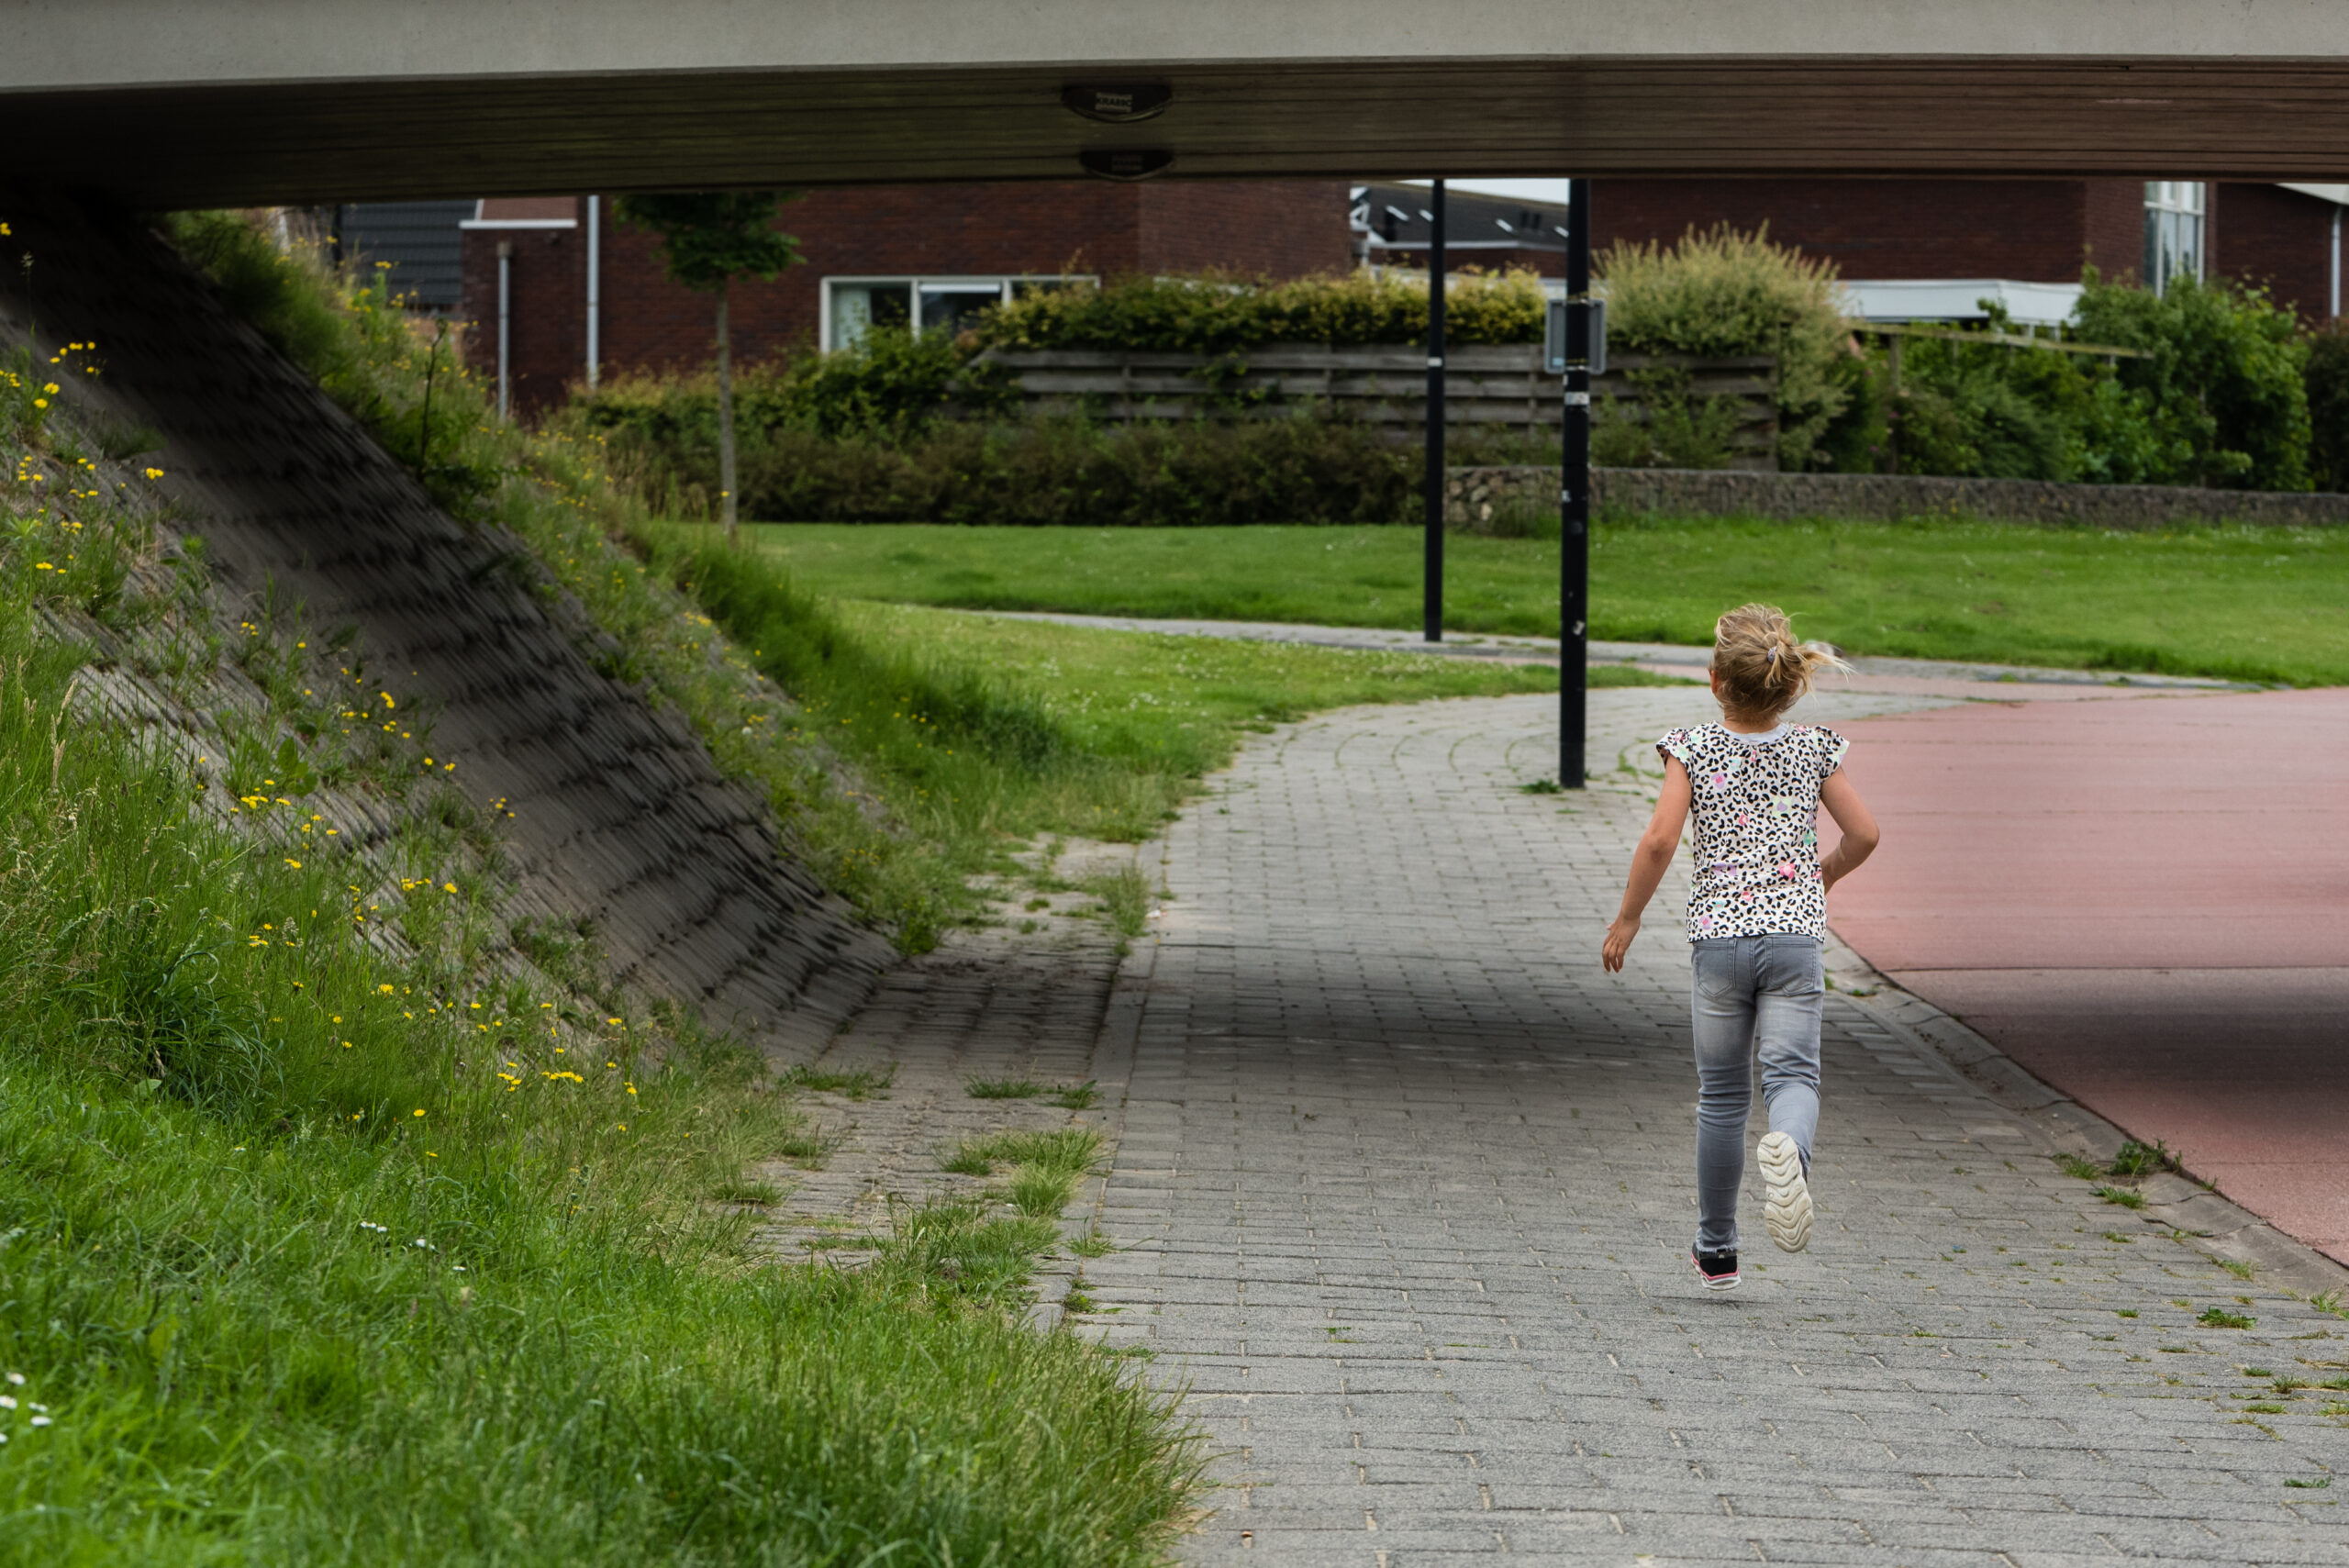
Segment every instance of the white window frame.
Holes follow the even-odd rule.
[[[2202,182],[2156,181],[2144,183],[2144,210],[2147,237],[2152,240],[2163,230],[2165,219],[2190,220],[2193,233],[2192,274],[2199,283],[2207,275],[2209,239],[2208,213],[2208,184]],[[2172,270],[2172,249],[2155,239],[2147,246],[2147,275],[2141,279],[2143,285],[2157,294],[2165,292],[2171,279],[2184,269]]]
[[[833,336],[835,286],[867,287],[877,285],[903,285],[910,290],[911,317],[918,330],[922,293],[926,289],[974,294],[993,287],[999,302],[1009,302],[1018,285],[1041,284],[1099,284],[1097,274],[1024,273],[1020,274],[845,274],[823,276],[820,286],[818,347],[827,353],[843,346]]]

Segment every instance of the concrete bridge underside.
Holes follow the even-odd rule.
[[[2349,5],[2332,0],[1996,0],[1901,6],[1869,0],[21,0],[0,6],[0,165],[150,206],[712,184],[1075,177],[1085,152],[1167,152],[1177,175],[1916,173],[2336,179],[2349,169]],[[1096,123],[1063,105],[1067,88],[1166,89],[1164,111],[1139,123]]]

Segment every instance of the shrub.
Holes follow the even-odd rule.
[[[1744,408],[1741,398],[1694,395],[1686,366],[1660,363],[1627,372],[1627,376],[1641,391],[1640,416],[1635,416],[1616,398],[1602,395],[1595,401],[1591,461],[1603,467],[1717,469],[1730,466],[1732,443]]]
[[[2310,335],[2303,377],[2310,424],[2310,464],[2312,480],[2321,488],[2334,492],[2349,491],[2349,322],[2335,320],[2329,328]]]
[[[2121,361],[2117,379],[2145,405],[2152,428],[2149,482],[2289,491],[2310,489],[2309,389],[2302,377],[2308,349],[2291,310],[2275,303],[2265,289],[2224,281],[2199,284],[2181,277],[2158,295],[2132,286],[2106,284],[2089,268],[2076,319],[2079,337],[2088,341],[2144,350],[2147,358]]]
[[[918,437],[947,415],[1000,413],[1008,405],[1010,378],[996,366],[970,363],[971,348],[941,335],[883,328],[871,331],[855,346],[826,354],[807,354],[751,364],[736,374],[737,427],[747,431],[795,429],[837,438],[873,438],[900,441]],[[575,434],[626,433],[651,446],[716,452],[718,429],[716,377],[707,372],[689,374],[640,373],[612,377],[593,393],[574,396],[556,420]]]
[[[2141,408],[2119,388],[2109,364],[2052,350],[1914,338],[1904,342],[1903,385],[1889,400],[1888,412],[1897,417],[1899,465],[1903,472],[2065,482],[2083,479],[2134,481],[2143,477],[2143,442],[2120,439],[2145,428]],[[1993,329],[2004,329],[2006,322],[1993,316]]]
[[[1823,460],[1820,441],[1850,396],[1842,362],[1851,355],[1850,332],[1838,305],[1836,273],[1832,263],[1769,241],[1766,229],[1745,235],[1724,224],[1702,234],[1693,228],[1675,245],[1620,243],[1596,259],[1606,287],[1610,340],[1624,350],[1713,358],[1772,355],[1777,358],[1781,467],[1800,470]]]
[[[903,328],[870,330],[855,346],[833,353],[806,356],[792,362],[781,382],[780,423],[836,438],[864,437],[900,440],[924,432],[950,411],[983,415],[1001,411],[1012,396],[1012,378],[998,366],[969,361],[969,348],[941,333],[918,334]]]

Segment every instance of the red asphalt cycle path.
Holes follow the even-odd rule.
[[[1973,703],[1839,725],[1854,741],[1849,771],[1886,830],[1877,856],[1831,897],[1836,933],[1879,970],[1976,1029],[2035,1074],[2143,1140],[2164,1140],[2193,1173],[2288,1234],[2349,1263],[2349,689],[2132,697],[2128,700]]]

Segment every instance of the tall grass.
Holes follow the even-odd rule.
[[[656,1051],[618,1017],[566,1018],[562,1001],[443,970],[422,947],[380,935],[364,853],[281,810],[349,762],[338,740],[274,740],[268,700],[247,720],[222,693],[249,675],[264,692],[289,669],[253,621],[221,638],[187,600],[148,595],[150,538],[103,497],[129,484],[54,426],[55,406],[0,413],[13,474],[0,490],[0,1562],[1115,1563],[1156,1562],[1196,1467],[1165,1404],[1069,1336],[1026,1329],[1024,1278],[1054,1229],[993,1205],[910,1214],[868,1270],[760,1265],[751,1219],[705,1198],[801,1132],[789,1099],[750,1054],[678,1021]],[[92,706],[88,655],[56,628],[144,627],[187,654],[160,674],[223,724],[228,755],[185,756],[171,730],[132,731]],[[555,968],[580,957],[559,931],[526,939]]]
[[[186,784],[118,737],[71,728],[61,702],[76,661],[10,614],[0,639],[0,1026],[10,1044],[0,1074],[0,1362],[53,1424],[17,1412],[0,1476],[0,1560],[53,1562],[111,1554],[135,1540],[154,1559],[545,1562],[862,1560],[893,1544],[906,1562],[1147,1561],[1182,1488],[1161,1406],[1066,1338],[1029,1334],[1002,1307],[1038,1237],[1019,1237],[995,1274],[939,1275],[912,1252],[852,1279],[815,1267],[742,1269],[743,1224],[684,1201],[784,1113],[720,1048],[651,1064],[612,1041],[575,1060],[582,1082],[546,1079],[562,1059],[509,1035],[486,1051],[466,1008],[454,1024],[418,1020],[403,982],[346,932],[330,884],[192,819]],[[971,1213],[954,1225],[965,1251],[984,1251],[998,1221]],[[495,1075],[526,1062],[526,1088]]]

